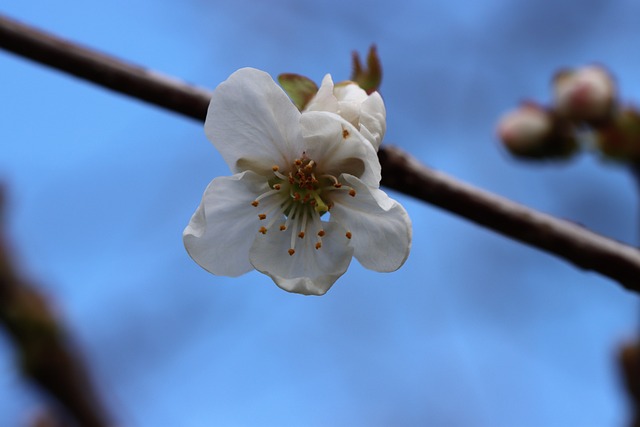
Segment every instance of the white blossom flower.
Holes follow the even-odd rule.
[[[334,86],[331,76],[327,73],[317,93],[306,106],[305,111],[327,111],[336,113],[356,127],[365,138],[370,141],[377,151],[386,131],[386,112],[382,98],[378,92],[373,92],[370,96],[357,84],[350,81],[340,83]]]
[[[374,148],[349,121],[332,112],[320,111],[299,112],[281,88],[266,73],[246,67],[235,72],[213,92],[205,124],[205,132],[231,169],[233,176],[215,178],[206,189],[200,204],[183,233],[184,244],[191,257],[202,267],[215,275],[238,276],[254,269],[270,276],[279,287],[291,292],[315,295],[323,295],[346,270],[354,255],[365,268],[384,272],[397,270],[407,258],[411,243],[411,224],[405,209],[379,189],[380,165]]]

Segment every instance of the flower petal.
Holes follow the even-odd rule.
[[[206,189],[200,204],[183,233],[183,240],[186,250],[195,262],[208,271],[214,274],[235,277],[252,270],[248,254],[259,228],[259,220],[256,208],[250,205],[257,195],[265,191],[267,184],[263,177],[249,171],[227,177],[216,177]]]
[[[326,74],[322,81],[321,86],[316,94],[306,107],[304,111],[327,111],[337,113],[338,111],[338,101],[334,95],[333,91],[334,89],[334,84],[330,74]]]
[[[310,111],[302,114],[300,121],[302,129],[304,148],[308,156],[314,160],[322,169],[322,173],[338,176],[342,173],[347,173],[356,176],[368,185],[378,187],[381,177],[381,167],[376,153],[372,146],[360,133],[354,126],[336,114],[328,112]]]
[[[355,249],[354,255],[365,268],[381,272],[388,272],[397,270],[407,259],[411,247],[412,231],[411,222],[406,211],[399,203],[392,199],[385,193],[377,188],[368,187],[360,180],[353,176],[345,174],[340,178],[355,190],[356,196],[352,197],[346,192],[338,192],[332,199],[334,205],[331,211],[331,220],[339,223],[352,234],[352,244]]]
[[[378,92],[374,92],[361,104],[360,111],[360,131],[373,145],[377,152],[386,132],[386,110],[382,98]]]
[[[299,123],[300,113],[285,93],[266,72],[250,68],[244,68],[235,72],[215,89],[209,106],[205,123],[205,133],[234,173],[249,169],[265,175],[269,174],[273,165],[282,166],[291,162],[290,154],[298,152],[292,148],[300,145],[300,134]]]
[[[323,223],[325,235],[322,239],[322,248],[316,249],[317,238],[313,235],[308,235],[303,238],[295,237],[295,254],[289,255],[288,251],[291,246],[291,234],[298,231],[293,227],[284,231],[275,230],[267,232],[265,235],[259,234],[250,250],[250,260],[254,267],[259,271],[270,276],[279,287],[290,292],[308,295],[323,295],[347,269],[353,256],[353,249],[345,235],[345,231],[339,224],[331,223]]]

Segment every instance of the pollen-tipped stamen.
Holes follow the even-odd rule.
[[[279,193],[280,187],[279,185],[277,189],[274,185],[274,189],[272,189],[261,194],[253,201],[251,203],[252,206],[257,207],[259,206],[260,202],[261,201],[266,198],[274,195],[278,193]]]

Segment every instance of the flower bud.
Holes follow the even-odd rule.
[[[585,121],[595,125],[607,120],[611,117],[616,103],[616,87],[613,77],[604,67],[592,65],[573,70],[565,70],[560,72],[554,77],[553,86],[555,101],[555,110],[560,116],[573,121]]]
[[[596,134],[596,144],[603,154],[609,157],[620,160],[627,161],[636,162],[640,161],[640,111],[631,107],[627,107],[618,112],[606,125],[597,129]]]
[[[541,106],[532,102],[525,102],[520,107],[505,114],[500,120],[497,127],[497,133],[502,142],[509,152],[518,157],[537,159],[556,157],[566,157],[574,152],[578,145],[575,138],[565,122],[560,121],[551,113]]]

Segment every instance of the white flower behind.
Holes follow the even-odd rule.
[[[334,112],[322,111],[299,112],[281,88],[266,73],[246,67],[235,72],[213,92],[205,124],[205,132],[231,169],[233,176],[215,178],[206,189],[200,204],[183,233],[184,244],[189,254],[201,267],[216,275],[237,276],[254,269],[270,276],[279,287],[291,292],[313,295],[323,295],[345,271],[354,255],[366,268],[378,271],[395,271],[405,262],[411,246],[411,224],[405,209],[379,189],[380,167],[374,147],[353,124]]]
[[[386,112],[382,98],[377,91],[369,95],[356,83],[349,81],[334,85],[331,77],[328,73],[324,78],[317,93],[306,106],[305,111],[327,111],[336,113],[356,127],[366,139],[370,141],[377,151],[386,131]]]

